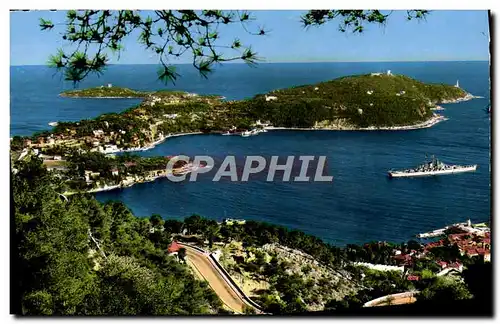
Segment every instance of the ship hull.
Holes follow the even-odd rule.
[[[442,170],[427,172],[413,172],[389,171],[387,175],[391,178],[410,177],[416,177],[431,176],[451,174],[459,173],[470,172],[476,171],[477,165],[463,167],[455,169]]]

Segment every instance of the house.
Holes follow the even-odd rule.
[[[47,142],[49,145],[54,145],[55,143],[55,139],[53,138],[49,138],[48,137]]]
[[[181,246],[176,242],[178,241],[173,241],[168,247],[167,249],[168,255],[177,255],[179,250],[180,250]]]
[[[178,114],[164,114],[164,117],[171,119],[176,119],[178,116]]]
[[[422,278],[420,276],[416,275],[409,275],[407,278],[407,280],[412,281],[418,281]]]
[[[52,158],[55,160],[61,160],[62,159],[61,156],[57,155],[56,155]]]
[[[127,161],[129,162],[125,162],[124,165],[126,167],[132,167],[137,165],[137,163],[135,162]]]
[[[98,137],[104,134],[104,131],[101,129],[97,130],[95,130],[94,129],[93,134]]]
[[[111,82],[110,84],[109,82],[107,85],[108,88],[111,88],[112,86]]]
[[[267,101],[273,101],[279,99],[275,96],[267,96],[266,94],[265,99]]]
[[[387,73],[385,73],[389,76],[392,76],[391,70],[387,70]]]
[[[436,265],[437,264],[442,268],[440,269],[445,269],[448,265],[448,263],[444,261],[436,261]]]
[[[119,170],[115,168],[111,170],[112,175],[114,176],[118,176],[119,172]]]
[[[93,177],[100,176],[100,172],[94,172],[89,170],[85,170],[84,173],[85,174],[85,178],[86,182],[90,182]]]
[[[379,76],[383,73],[371,73],[371,76]]]
[[[373,94],[374,91],[372,90],[368,90],[366,93],[369,95]]]
[[[411,255],[407,254],[400,254],[393,257],[393,259],[397,261],[400,264],[407,265],[412,263],[412,259]]]

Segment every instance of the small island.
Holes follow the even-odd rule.
[[[109,85],[85,89],[80,89],[68,90],[61,93],[60,96],[64,97],[79,98],[144,98],[149,92],[138,91],[127,88],[123,88],[114,86],[111,84],[107,84]]]

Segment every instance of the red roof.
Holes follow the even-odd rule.
[[[487,250],[483,248],[477,248],[476,250],[477,254],[482,255],[484,255],[485,254]]]
[[[168,247],[167,251],[169,252],[167,253],[171,253],[178,252],[181,247],[176,241],[173,241]]]
[[[490,244],[490,238],[487,238],[483,239],[483,242],[487,244]]]
[[[413,275],[409,275],[407,278],[407,280],[412,281],[416,281],[420,280],[420,276]]]
[[[128,161],[130,162],[126,162],[123,164],[127,167],[136,166],[137,164],[138,163],[134,162]]]
[[[466,253],[471,256],[477,255],[478,253],[477,249],[475,248],[470,248],[466,250]]]
[[[470,234],[468,233],[461,233],[457,234],[451,234],[447,237],[451,240],[458,240],[464,238]]]
[[[463,265],[459,262],[455,262],[450,264],[447,266],[450,268],[460,269],[459,268]]]
[[[437,261],[436,263],[443,268],[447,267],[448,263],[444,261]]]

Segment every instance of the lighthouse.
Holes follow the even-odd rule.
[[[457,80],[455,87],[458,88],[460,88],[459,84],[459,80]]]

